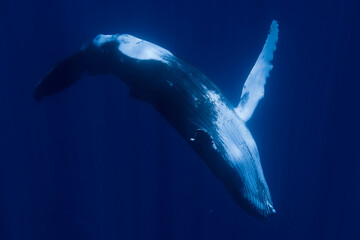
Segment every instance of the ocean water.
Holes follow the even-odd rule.
[[[1,0],[0,5],[0,209],[0,239],[210,239],[360,239],[360,206],[359,101],[360,81],[358,5],[356,1],[204,1],[126,1],[102,0],[79,1]],[[280,32],[272,70],[265,89],[265,95],[247,124],[258,146],[265,176],[267,180],[277,214],[266,221],[255,219],[240,208],[205,164],[171,126],[149,104],[129,97],[129,90],[122,81],[112,76],[86,76],[65,91],[36,103],[33,97],[34,86],[56,63],[80,49],[82,44],[99,34],[128,33],[158,44],[200,69],[213,80],[233,104],[237,104],[244,82],[260,52],[273,19],[278,20]]]

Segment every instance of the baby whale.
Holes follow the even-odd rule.
[[[264,86],[270,71],[273,67],[271,63],[278,38],[278,23],[274,20],[271,25],[269,34],[261,52],[244,85],[238,106],[234,107],[211,80],[199,70],[186,62],[178,58],[169,51],[152,43],[127,34],[99,35],[83,46],[81,50],[58,64],[39,82],[34,91],[35,100],[39,102],[46,96],[55,94],[65,89],[78,80],[84,72],[91,75],[106,74],[113,74],[127,84],[130,89],[131,96],[150,103],[155,107],[202,158],[210,169],[223,183],[236,202],[252,215],[261,218],[267,218],[275,213],[269,190],[262,169],[256,144],[246,125],[256,107],[258,102],[264,96]]]

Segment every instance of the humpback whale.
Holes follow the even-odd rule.
[[[248,129],[246,123],[251,117],[259,101],[264,95],[264,86],[272,68],[272,60],[278,38],[278,23],[274,20],[271,25],[267,38],[262,50],[244,84],[238,106],[233,106],[214,83],[198,69],[172,54],[171,52],[155,44],[127,34],[99,35],[81,47],[80,51],[59,63],[39,82],[34,91],[34,99],[39,102],[46,96],[55,94],[65,89],[81,78],[84,73],[92,75],[107,74],[112,74],[124,81],[129,88],[131,96],[150,103],[166,119],[200,156],[218,179],[220,179],[235,201],[244,209],[253,216],[265,219],[271,216],[275,213],[268,186],[264,176],[256,143]]]

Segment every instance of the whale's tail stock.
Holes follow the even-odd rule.
[[[68,87],[75,82],[80,79],[85,70],[85,57],[83,52],[79,51],[70,57],[64,60],[58,64],[52,69],[50,71],[37,85],[34,92],[34,97],[37,102],[41,101],[43,97],[52,95],[57,93]]]

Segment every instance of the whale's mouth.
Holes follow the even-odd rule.
[[[264,200],[263,197],[256,196],[256,198],[250,199],[243,199],[239,201],[238,200],[239,205],[243,206],[246,211],[251,215],[257,218],[262,219],[267,219],[276,214],[276,211],[271,201],[271,199],[270,201],[266,195]]]
[[[238,196],[233,196],[235,200],[246,212],[255,217],[259,219],[264,219],[264,220],[269,218],[276,214],[276,211],[271,201],[272,200],[265,200],[257,197],[252,199],[244,199],[244,198],[240,196],[240,200]]]

